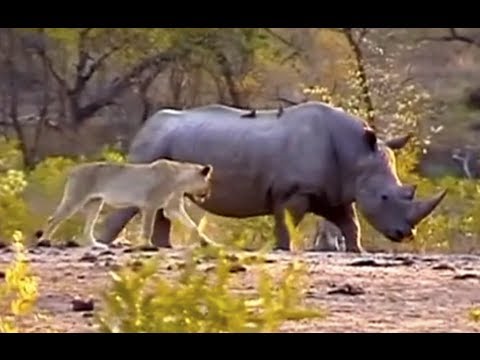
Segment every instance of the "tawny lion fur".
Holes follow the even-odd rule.
[[[184,195],[190,195],[198,201],[204,201],[210,194],[210,181],[213,169],[211,165],[205,165],[161,159],[148,164],[94,162],[77,166],[70,171],[66,183],[62,200],[53,214],[49,217],[44,231],[37,231],[38,240],[48,239],[53,235],[60,224],[78,211],[83,210],[86,216],[83,235],[90,245],[101,247],[107,246],[96,241],[94,234],[94,228],[102,208],[105,203],[115,208],[135,207],[139,208],[142,216],[142,240],[150,246],[156,212],[163,208],[165,216],[172,220],[175,218],[189,228],[196,231],[204,241],[211,242],[205,235],[201,233],[198,227],[185,211],[184,204]]]

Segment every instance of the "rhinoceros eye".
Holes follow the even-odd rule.
[[[382,194],[381,197],[381,199],[385,201],[386,199],[387,201],[388,197],[386,194]]]

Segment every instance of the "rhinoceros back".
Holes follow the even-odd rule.
[[[314,103],[287,108],[281,117],[277,118],[278,110],[258,110],[254,118],[242,118],[241,115],[250,111],[218,105],[206,106],[183,111],[161,110],[148,120],[132,142],[129,157],[130,161],[139,162],[149,162],[161,157],[176,160],[210,164],[214,166],[213,181],[214,186],[210,199],[202,206],[207,210],[225,216],[246,217],[271,213],[271,193],[286,191],[294,187],[305,192],[315,193],[324,196],[326,191],[331,198],[338,193],[338,189],[328,188],[338,186],[339,181],[331,182],[338,172],[332,141],[332,131],[346,123],[345,137],[355,129],[348,129],[348,121],[344,121],[341,113],[328,107]],[[354,143],[356,139],[347,140],[345,144]],[[329,119],[334,115],[339,119]]]

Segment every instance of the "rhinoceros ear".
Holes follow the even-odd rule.
[[[365,127],[364,137],[368,145],[372,151],[375,151],[377,148],[377,137],[375,133],[372,129],[366,128]]]
[[[388,140],[388,141],[385,142],[386,145],[393,150],[398,150],[403,148],[408,142],[411,139],[412,135],[411,133],[407,134],[407,135]]]

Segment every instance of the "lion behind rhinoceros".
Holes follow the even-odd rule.
[[[336,225],[341,231],[345,239],[346,252],[362,252],[359,224],[355,204],[369,223],[391,241],[399,242],[413,237],[416,225],[436,208],[445,195],[445,191],[427,200],[414,200],[415,186],[402,184],[397,176],[393,149],[400,149],[408,142],[408,136],[381,142],[365,122],[348,113],[319,102],[309,102],[287,108],[279,115],[278,110],[257,110],[251,119],[244,119],[241,115],[248,115],[250,111],[219,105],[205,106],[182,111],[162,110],[153,115],[143,126],[133,139],[128,156],[129,161],[136,163],[149,162],[160,158],[211,164],[215,170],[212,179],[212,189],[209,199],[196,205],[216,215],[239,218],[273,214],[275,222],[274,230],[278,249],[289,249],[289,236],[285,223],[284,210],[288,209],[298,224],[307,212],[319,215]],[[101,240],[107,243],[112,241],[138,210],[132,207],[112,214],[107,220]],[[156,221],[154,239],[157,246],[169,246],[170,221],[159,211]]]

